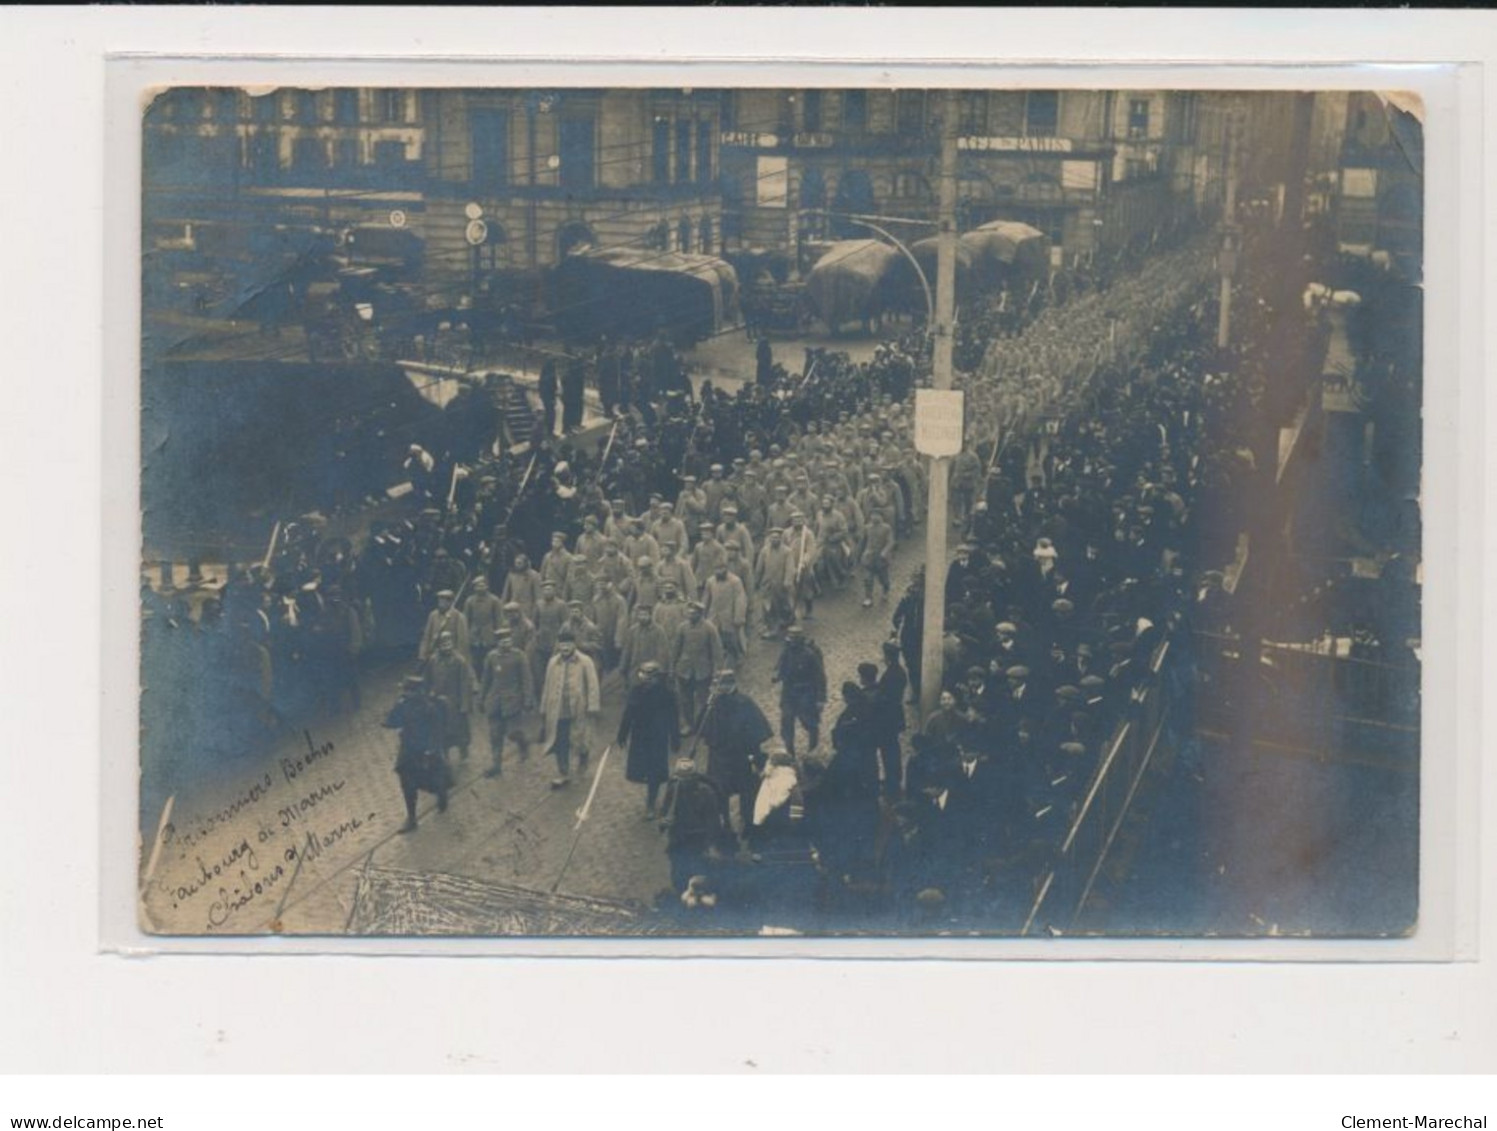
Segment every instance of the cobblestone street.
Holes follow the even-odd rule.
[[[359,873],[364,866],[414,873],[444,873],[534,889],[648,904],[669,884],[664,838],[654,822],[643,821],[643,788],[625,781],[622,753],[611,752],[570,863],[566,862],[592,775],[558,791],[550,788],[555,763],[537,754],[521,763],[511,742],[502,777],[484,778],[488,759],[485,723],[476,720],[472,755],[456,767],[457,783],[445,815],[423,793],[419,829],[407,836],[395,834],[404,814],[394,764],[397,735],[380,724],[397,693],[404,666],[383,669],[365,681],[363,708],[323,723],[256,761],[219,772],[216,782],[176,796],[142,900],[148,927],[169,932],[340,934],[352,917]],[[807,630],[825,654],[831,699],[825,724],[835,719],[835,690],[863,660],[877,660],[895,603],[923,555],[923,527],[899,547],[894,561],[892,598],[864,611],[856,585],[820,600]],[[778,727],[777,695],[771,681],[778,645],[754,634],[739,682]],[[600,740],[612,738],[623,703],[616,675],[605,680]],[[148,832],[142,852],[148,861],[155,847]],[[533,738],[540,722],[532,716],[524,727]],[[159,826],[156,814],[146,814],[146,830]]]

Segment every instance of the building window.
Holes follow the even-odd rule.
[[[866,128],[868,119],[868,96],[866,90],[846,90],[843,95],[843,127],[852,130],[861,130]]]
[[[359,93],[357,89],[339,89],[334,92],[334,116],[337,123],[343,125],[356,125],[359,120]]]
[[[404,92],[399,90],[382,89],[376,92],[376,99],[377,117],[380,122],[387,123],[404,122]]]
[[[1033,91],[1028,93],[1025,102],[1025,135],[1033,137],[1052,137],[1057,135],[1059,112],[1059,91]]]
[[[651,150],[651,171],[652,181],[657,184],[665,184],[670,182],[670,123],[668,118],[662,115],[657,115],[653,122]]]
[[[1180,115],[1178,131],[1178,140],[1184,144],[1193,144],[1197,139],[1198,103],[1198,95],[1194,92],[1186,92],[1181,95]]]
[[[692,123],[688,120],[679,120],[676,124],[676,138],[675,179],[677,183],[685,182],[691,180],[691,163]]]
[[[819,90],[805,90],[803,96],[803,106],[802,123],[804,131],[819,131],[822,127],[823,105],[823,92]]]
[[[782,134],[788,134],[794,131],[794,106],[796,98],[795,94],[787,91],[781,94],[778,100],[778,118],[777,129]]]
[[[684,253],[690,253],[692,241],[692,225],[688,218],[683,217],[678,221],[677,232],[677,250]]]
[[[595,119],[589,116],[562,119],[559,124],[560,144],[560,180],[563,187],[572,191],[592,189],[595,185]]]
[[[919,133],[925,130],[925,91],[899,91],[897,97],[897,128],[900,133]]]
[[[293,141],[292,158],[293,167],[299,172],[323,172],[327,166],[327,156],[326,149],[322,141],[315,137],[298,137]]]
[[[404,164],[406,159],[406,147],[404,141],[375,141],[373,148],[374,163],[381,169],[388,170],[398,168]]]
[[[471,110],[469,119],[472,160],[472,182],[476,189],[490,189],[508,184],[509,142],[509,111],[496,108],[480,107]]]
[[[961,93],[959,109],[959,132],[965,136],[987,136],[987,92],[966,91]]]
[[[1149,137],[1150,99],[1130,99],[1128,115],[1128,138],[1133,139],[1143,139]]]
[[[697,122],[697,158],[696,179],[699,184],[708,184],[712,181],[713,167],[712,161],[713,141],[713,124],[709,119]]]
[[[296,113],[297,120],[304,124],[315,124],[318,119],[315,93],[310,91],[298,91],[296,95],[297,108]]]
[[[252,97],[252,117],[257,122],[266,123],[273,122],[276,118],[277,100],[275,95],[264,95]]]
[[[670,231],[668,223],[663,220],[655,224],[646,232],[643,243],[646,250],[665,251],[669,249]]]
[[[721,91],[719,95],[719,105],[721,129],[725,131],[734,131],[737,127],[737,101],[735,93],[731,91]]]
[[[893,180],[893,194],[896,198],[904,200],[914,200],[925,199],[930,196],[929,185],[926,179],[919,173],[896,173]]]
[[[258,178],[269,181],[279,170],[279,158],[277,142],[273,134],[261,130],[250,139],[249,156],[250,166]]]
[[[352,169],[360,164],[359,144],[356,138],[340,138],[336,145],[336,160],[339,167]]]
[[[699,249],[702,254],[709,255],[714,252],[713,237],[713,223],[711,217],[702,217],[699,226]]]

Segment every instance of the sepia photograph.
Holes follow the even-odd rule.
[[[1400,91],[1135,88],[171,86],[151,90],[140,108],[138,926],[154,937],[758,938],[983,939],[1402,939],[1420,931],[1425,104]]]

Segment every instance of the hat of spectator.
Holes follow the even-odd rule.
[[[1008,621],[998,622],[995,628],[995,633],[1007,635],[1016,635],[1017,631],[1016,625],[1012,622]]]
[[[719,463],[711,464],[709,470],[714,471],[724,471],[724,466]]]
[[[409,675],[404,678],[402,685],[404,689],[413,690],[422,688],[425,684],[423,677],[416,675]]]
[[[738,508],[734,505],[728,504],[721,507],[723,515],[731,514],[736,515],[739,513]]]
[[[1059,751],[1067,756],[1076,757],[1086,754],[1086,747],[1082,743],[1071,741],[1060,744]]]
[[[705,607],[703,603],[697,600],[693,600],[687,603],[688,609],[693,610],[704,611]]]
[[[1064,685],[1056,689],[1055,695],[1057,699],[1067,702],[1075,702],[1080,701],[1083,697],[1081,691],[1076,687],[1072,685]]]
[[[455,595],[453,590],[449,589],[444,589],[439,591],[436,595],[439,599],[442,598],[452,599]]]
[[[786,631],[787,636],[791,638],[800,638],[804,636],[804,630],[802,626],[798,625],[790,625]]]
[[[682,475],[682,483],[693,483],[697,482],[697,477],[693,475]]]
[[[579,599],[572,599],[566,602],[569,608],[583,608],[583,602]]]
[[[1052,610],[1058,613],[1068,614],[1074,611],[1074,603],[1065,598],[1057,598],[1052,604]]]
[[[660,674],[661,669],[659,664],[654,661],[647,661],[639,667],[639,674],[643,677],[651,677]]]
[[[1021,665],[1015,665],[1007,669],[1005,674],[1007,679],[1014,681],[1020,681],[1028,679],[1030,675],[1028,667]]]

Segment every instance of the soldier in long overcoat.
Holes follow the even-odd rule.
[[[408,833],[417,827],[416,807],[418,792],[423,790],[437,795],[439,812],[446,810],[452,774],[440,752],[443,724],[441,704],[426,694],[424,679],[412,675],[404,681],[401,698],[386,718],[384,727],[400,730],[400,738],[395,770],[400,781],[407,817],[399,832]]]
[[[719,673],[714,695],[702,723],[702,739],[708,750],[707,774],[722,792],[724,829],[730,829],[729,799],[737,796],[741,829],[746,834],[752,827],[753,807],[765,758],[761,745],[773,735],[773,730],[763,712],[753,700],[737,690],[736,675],[731,669]]]
[[[628,781],[646,785],[645,819],[654,819],[659,789],[669,779],[671,758],[679,746],[678,704],[658,662],[646,661],[638,670],[637,681],[629,693],[617,734],[617,745],[628,747],[625,774]]]
[[[536,696],[529,657],[516,647],[512,632],[506,626],[497,630],[495,647],[486,658],[483,671],[480,702],[487,718],[492,761],[484,776],[497,777],[502,771],[502,756],[511,723],[518,724],[524,713],[534,707]],[[520,748],[522,762],[528,757],[528,743],[522,730],[516,725],[513,733]]]

